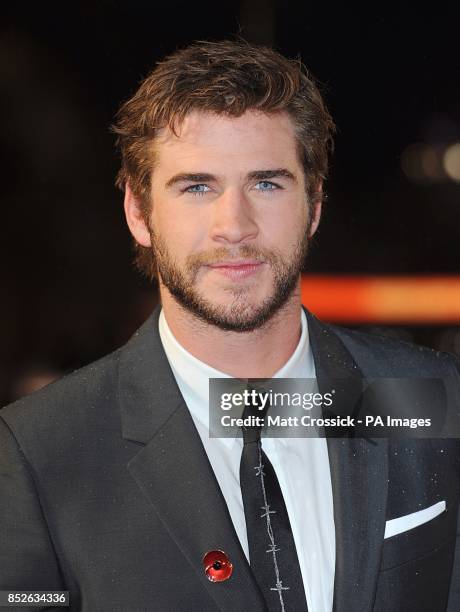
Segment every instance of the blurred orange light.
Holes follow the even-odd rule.
[[[374,277],[350,276],[316,276],[304,275],[302,279],[302,303],[316,315],[330,321],[358,323],[415,324],[443,324],[460,322],[460,276],[431,276],[413,277],[409,276],[399,277],[382,276]]]

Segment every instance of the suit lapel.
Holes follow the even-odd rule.
[[[333,495],[335,529],[336,535],[336,568],[334,588],[334,612],[367,612],[372,610],[378,576],[385,525],[388,471],[387,462],[387,439],[337,438],[327,437]],[[337,386],[338,379],[342,379],[344,392],[354,401],[362,385],[363,374],[349,352],[330,326],[320,323],[314,316],[307,312],[310,339],[320,391],[331,390],[330,380],[334,380],[333,385]],[[351,405],[344,402],[336,411],[344,415]]]
[[[219,610],[227,612],[246,609],[265,611],[265,605],[235,531],[224,499],[190,414],[184,402],[164,352],[158,332],[158,319],[160,311],[159,307],[123,349],[120,356],[119,387],[123,437],[141,443],[142,447],[128,465],[128,469],[140,488],[154,508],[174,541],[197,574],[197,579],[214,600]],[[224,550],[234,565],[232,578],[220,583],[211,583],[205,575],[201,560],[207,551]]]

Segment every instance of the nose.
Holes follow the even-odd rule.
[[[221,243],[236,244],[250,240],[256,237],[259,231],[254,215],[254,211],[250,201],[245,196],[244,192],[240,189],[226,189],[214,202],[213,217],[211,231],[211,238],[216,241]]]

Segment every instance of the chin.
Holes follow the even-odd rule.
[[[211,308],[220,310],[224,313],[231,315],[237,309],[241,312],[247,312],[249,317],[250,315],[258,310],[267,299],[271,297],[271,294],[262,295],[262,296],[252,294],[252,292],[239,292],[227,291],[222,295],[213,299],[205,295],[204,296],[206,301]]]

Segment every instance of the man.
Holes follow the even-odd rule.
[[[312,612],[454,611],[460,607],[460,570],[454,568],[459,482],[457,441],[452,439],[286,438],[261,438],[257,428],[244,428],[242,439],[211,438],[208,429],[208,383],[210,378],[317,378],[321,390],[326,379],[431,378],[442,380],[447,414],[458,412],[460,379],[453,357],[326,325],[301,308],[299,276],[310,241],[318,226],[333,124],[317,89],[301,65],[265,48],[229,41],[194,44],[161,62],[120,110],[116,127],[123,160],[118,182],[125,191],[125,215],[136,244],[138,267],[159,282],[161,305],[126,345],[112,354],[1,411],[0,590],[69,590],[71,610],[98,611],[308,610]],[[255,449],[263,460],[256,468],[258,493],[247,484],[245,457]],[[251,517],[251,505],[262,490],[265,512]]]

